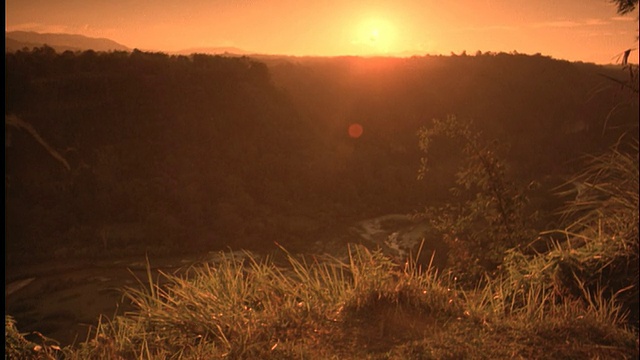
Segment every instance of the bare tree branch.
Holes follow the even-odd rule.
[[[13,115],[5,115],[5,126],[7,125],[15,127],[26,131],[39,143],[44,147],[51,156],[60,162],[67,170],[71,170],[69,163],[65,160],[63,156],[48,144],[31,125],[23,120],[12,114]]]

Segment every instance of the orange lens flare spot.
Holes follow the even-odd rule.
[[[348,129],[348,133],[350,137],[355,139],[359,138],[362,134],[363,132],[363,128],[360,124],[356,123],[352,124],[351,124]]]

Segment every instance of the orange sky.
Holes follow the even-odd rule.
[[[425,0],[368,1],[343,0],[339,1],[318,0],[105,0],[7,0],[6,5],[6,31],[20,30],[61,33],[74,33],[94,37],[106,37],[129,47],[143,50],[170,51],[201,47],[234,46],[254,53],[300,55],[381,55],[448,54],[465,50],[470,54],[480,51],[538,53],[562,59],[601,63],[614,63],[616,55],[629,48],[637,48],[638,10],[623,17],[617,16],[615,6],[608,0],[546,0],[524,1],[502,0],[469,0],[447,1]],[[632,54],[632,61],[638,63],[638,51]]]

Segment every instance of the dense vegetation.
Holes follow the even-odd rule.
[[[35,252],[69,248],[113,248],[133,246],[138,252],[145,247],[180,244],[182,248],[198,245],[192,242],[204,238],[212,247],[228,245],[227,239],[251,241],[257,234],[274,236],[279,230],[278,215],[291,211],[292,194],[303,194],[305,190],[297,172],[303,163],[303,131],[285,97],[271,85],[266,65],[247,59],[231,59],[196,55],[191,58],[137,52],[104,54],[91,52],[57,54],[44,47],[31,53],[7,54],[7,112],[27,120],[55,147],[61,150],[73,168],[70,172],[58,167],[26,133],[12,132],[7,151],[8,238],[21,239],[8,242],[9,250]],[[113,225],[129,224],[130,232],[124,235],[109,235],[119,229]],[[123,236],[129,243],[116,242]]]
[[[56,52],[48,47],[6,54],[6,261],[17,263],[41,259],[206,250],[229,247],[262,250],[280,242],[280,260],[226,257],[220,264],[193,267],[188,278],[164,273],[163,285],[150,279],[124,292],[139,310],[101,321],[91,338],[74,348],[61,348],[44,336],[38,346],[18,334],[13,318],[5,317],[6,350],[15,356],[83,358],[426,358],[532,358],[637,357],[638,286],[638,190],[637,95],[616,86],[628,80],[621,70],[527,55],[507,54],[400,59],[232,58],[201,55],[179,56],[139,52]],[[330,238],[339,226],[370,216],[417,210],[416,217],[429,222],[449,248],[448,267],[437,269],[412,259],[399,265],[381,252],[350,245],[348,259],[294,256],[295,252],[311,252],[311,243]],[[563,202],[552,197],[548,189],[565,182],[584,189],[565,206],[562,217],[552,211]],[[33,127],[49,146],[17,126],[17,119]],[[356,122],[365,130],[360,138],[348,137],[347,127]],[[64,167],[51,156],[61,154]]]
[[[624,73],[586,64],[572,64],[539,56],[484,54],[480,56],[432,57],[406,59],[314,58],[264,59],[268,65],[252,59],[194,55],[190,57],[140,52],[97,53],[92,51],[58,53],[47,47],[6,54],[6,112],[31,124],[70,163],[70,172],[59,166],[28,133],[7,127],[6,162],[7,252],[16,260],[20,254],[58,256],[88,255],[113,251],[136,253],[182,249],[271,246],[275,238],[289,246],[299,247],[344,222],[392,212],[407,212],[446,199],[461,153],[454,144],[444,142],[431,150],[433,174],[426,183],[415,181],[421,154],[415,132],[435,119],[454,113],[461,118],[472,118],[489,138],[511,146],[507,154],[515,178],[525,183],[567,171],[565,160],[606,148],[621,131],[602,133],[605,120],[614,125],[637,122],[638,112],[627,108],[608,114],[624,94],[598,73],[624,79]],[[360,123],[365,131],[360,139],[348,138],[346,128],[352,123]]]

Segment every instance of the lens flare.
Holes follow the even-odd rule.
[[[356,139],[360,137],[363,133],[363,128],[360,124],[356,123],[354,123],[350,125],[348,129],[348,133],[350,137]]]

